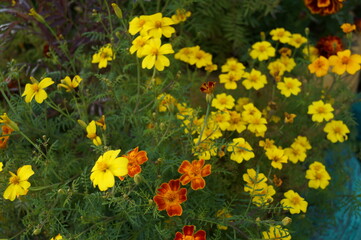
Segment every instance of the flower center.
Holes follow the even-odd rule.
[[[220,104],[225,105],[227,102],[227,98],[223,98],[219,99]]]
[[[295,205],[299,205],[300,203],[300,198],[296,196],[292,198],[291,202]]]
[[[321,113],[325,113],[326,111],[326,110],[323,106],[319,106],[321,107],[318,107],[317,112],[321,114]]]
[[[108,169],[108,165],[106,163],[102,162],[98,162],[97,164],[98,168],[100,171],[104,171],[104,172]]]
[[[151,50],[151,54],[154,56],[157,56],[159,53],[158,48],[154,48]]]
[[[292,89],[294,87],[292,82],[288,82],[287,81],[286,86],[288,89]]]
[[[342,64],[347,65],[349,62],[350,58],[346,56],[343,56],[341,60]]]
[[[12,176],[10,179],[10,183],[16,185],[20,183],[20,180],[18,176]]]
[[[319,173],[316,173],[315,177],[317,180],[321,180],[323,175],[322,174],[318,172]]]
[[[172,203],[178,202],[178,196],[177,192],[172,191],[168,193],[167,192],[167,196],[165,198],[169,204],[174,204]]]
[[[160,21],[155,21],[155,28],[162,28],[162,22]]]
[[[32,88],[34,92],[36,92],[40,89],[39,88],[37,83],[33,83],[35,84],[32,84]]]
[[[334,128],[334,133],[337,134],[341,134],[341,128],[337,126]]]
[[[257,49],[261,52],[265,52],[266,51],[266,47],[263,45],[259,46],[259,49]]]

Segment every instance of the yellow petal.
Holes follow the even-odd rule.
[[[39,88],[42,89],[43,89],[53,84],[54,84],[54,80],[53,82],[51,78],[45,78],[43,79],[42,79],[38,85]]]
[[[46,94],[45,90],[41,89],[40,88],[36,94],[35,92],[35,97],[36,103],[37,101],[40,105],[47,97],[47,92]]]
[[[34,174],[34,172],[32,169],[32,166],[30,165],[25,165],[21,167],[20,167],[17,172],[17,176],[19,177],[20,181],[24,181],[30,179],[28,178]]]

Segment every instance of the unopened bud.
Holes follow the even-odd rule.
[[[285,226],[292,222],[292,219],[288,217],[286,217],[282,220],[282,224]]]
[[[121,19],[123,18],[122,12],[118,5],[116,3],[112,3],[111,6],[112,6],[115,13],[118,18]]]
[[[310,30],[307,26],[305,29],[305,35],[308,36],[310,32]]]
[[[265,41],[266,37],[265,32],[260,32],[260,35],[261,41]]]
[[[77,119],[78,124],[84,128],[85,129],[86,129],[87,125],[84,121],[79,119],[78,121]]]
[[[45,19],[40,15],[36,12],[34,8],[31,8],[29,12],[29,15],[32,16],[38,21],[42,23],[45,23]]]
[[[137,184],[135,185],[139,185],[143,180],[142,176],[139,174],[135,174],[134,177],[134,182]]]
[[[41,232],[41,227],[39,226],[37,226],[36,230],[35,228],[32,234],[33,235],[39,235]]]

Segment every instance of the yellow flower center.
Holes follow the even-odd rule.
[[[291,200],[291,202],[295,205],[299,205],[301,201],[301,200],[298,196],[294,196]]]
[[[335,134],[341,134],[342,132],[340,127],[339,126],[335,126],[337,127],[333,127],[335,128],[333,129]]]
[[[167,193],[165,197],[165,199],[168,204],[172,204],[178,202],[178,197],[179,197],[177,192],[171,191]]]
[[[259,46],[258,50],[261,52],[265,52],[266,51],[266,47],[264,45],[260,45],[262,46]]]
[[[10,179],[10,183],[16,185],[20,183],[20,180],[18,176],[12,176]]]
[[[34,83],[33,85],[32,83],[32,88],[34,92],[37,92],[39,90],[38,83]]]
[[[231,70],[229,71],[236,71],[237,67],[235,64],[234,65],[230,65],[229,69]]]
[[[341,60],[342,64],[347,65],[349,63],[350,59],[349,57],[345,56],[343,56]]]
[[[288,89],[292,89],[294,86],[292,82],[288,82],[287,81],[286,86]]]
[[[326,111],[325,107],[321,106],[317,108],[317,112],[320,114],[321,113],[326,113]]]
[[[198,59],[202,59],[204,55],[201,51],[200,51],[196,53],[196,58]]]
[[[153,48],[151,51],[151,55],[156,56],[160,53],[159,52],[158,48]]]
[[[323,176],[322,173],[318,173],[320,172],[316,173],[315,177],[317,180],[321,180]]]
[[[109,167],[106,163],[102,162],[97,162],[97,166],[99,170],[105,172]]]
[[[162,22],[160,21],[155,21],[155,28],[162,28]]]
[[[219,99],[220,104],[225,105],[227,104],[227,98],[223,98]]]
[[[256,82],[258,81],[258,76],[255,75],[251,75],[249,79],[250,81],[255,83]]]
[[[109,56],[107,52],[103,52],[100,54],[100,58],[103,59],[107,59]]]
[[[192,236],[183,236],[183,240],[194,240],[194,237]]]

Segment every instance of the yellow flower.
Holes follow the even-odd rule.
[[[264,239],[270,239],[274,240],[278,239],[287,240],[291,240],[291,236],[287,229],[286,228],[282,228],[281,225],[276,225],[278,226],[270,226],[269,230],[268,232],[264,231],[262,232],[263,238]]]
[[[267,149],[266,150],[266,155],[268,159],[272,161],[271,163],[272,167],[276,168],[281,170],[283,166],[282,165],[283,163],[287,163],[288,159],[287,155],[285,155],[285,153],[283,149],[275,148],[269,148]]]
[[[174,56],[174,58],[182,61],[188,63],[190,63],[191,56],[193,56],[195,51],[197,47],[187,47],[180,49]]]
[[[285,199],[282,199],[281,202],[282,205],[284,210],[289,210],[291,214],[297,214],[301,212],[301,211],[305,213],[306,213],[308,204],[298,193],[293,191],[294,190],[290,190],[285,193],[284,192]]]
[[[150,37],[149,35],[144,36],[140,35],[132,41],[132,45],[129,50],[131,54],[137,52],[137,57],[140,58],[144,56],[143,54],[143,50],[147,43]]]
[[[227,151],[232,152],[231,156],[230,158],[238,163],[240,163],[244,160],[248,161],[249,160],[255,157],[255,155],[252,150],[253,150],[249,143],[244,140],[246,139],[242,138],[234,138],[232,143],[228,146]]]
[[[69,76],[67,76],[63,79],[62,79],[60,84],[58,84],[58,87],[62,87],[66,89],[67,92],[71,92],[73,90],[77,87],[78,87],[82,79],[80,76],[76,75],[76,77],[75,75],[72,81]]]
[[[225,64],[223,66],[222,64],[221,71],[223,72],[234,73],[238,75],[243,75],[245,67],[242,63],[238,62],[239,61],[235,58],[228,58]]]
[[[166,38],[170,38],[173,32],[174,34],[175,30],[175,29],[169,25],[173,25],[174,23],[172,19],[168,17],[164,17],[163,18],[162,13],[157,13],[147,17],[147,20],[144,25],[142,30],[141,35],[148,35],[152,37],[160,39],[163,34]]]
[[[313,46],[309,46],[307,47],[308,46],[304,47],[302,51],[305,56],[308,60],[312,62],[316,60],[319,56],[319,52],[317,48]]]
[[[10,119],[7,115],[7,113],[2,113],[4,114],[0,115],[0,123],[2,123],[12,129],[16,131],[19,131],[19,128],[17,124]]]
[[[159,112],[166,112],[167,110],[172,112],[177,103],[177,101],[172,95],[163,93],[157,97],[157,101],[158,99],[160,101],[158,107]]]
[[[131,35],[133,35],[137,34],[137,33],[142,31],[145,24],[147,20],[148,16],[143,15],[143,16],[133,18],[129,23],[129,30],[128,30]]]
[[[277,28],[272,30],[271,29],[270,35],[272,36],[272,40],[279,41],[282,43],[288,43],[290,39],[291,33],[283,28]]]
[[[230,125],[229,121],[230,119],[231,118],[229,113],[225,111],[218,111],[216,112],[212,112],[211,118],[210,121],[214,121],[222,131],[225,131]]]
[[[246,79],[242,81],[243,86],[248,90],[252,88],[253,88],[256,90],[258,90],[264,87],[265,84],[267,84],[266,76],[261,73],[260,71],[253,69],[252,69],[250,73],[245,72],[243,77]]]
[[[53,82],[51,78],[46,78],[42,79],[39,83],[35,78],[31,77],[30,78],[33,83],[34,84],[26,84],[24,94],[23,92],[22,96],[26,96],[25,98],[25,102],[27,103],[31,102],[34,97],[35,97],[36,102],[41,103],[47,98],[47,94],[45,90],[44,89],[53,84],[54,84],[54,80]]]
[[[266,185],[262,190],[258,191],[254,197],[252,199],[252,203],[259,207],[266,205],[266,206],[270,204],[269,203],[273,202],[273,200],[272,196],[275,195],[276,192],[273,186],[271,185]]]
[[[102,115],[101,118],[96,121],[95,124],[101,127],[103,130],[104,131],[106,130],[105,115]]]
[[[290,39],[288,43],[290,45],[296,47],[294,48],[298,48],[303,44],[307,42],[307,38],[304,37],[300,34],[299,34],[295,33],[297,34],[292,34]]]
[[[312,121],[317,122],[329,121],[330,120],[334,117],[333,113],[332,113],[334,110],[331,104],[327,103],[326,104],[321,100],[313,102],[312,103],[308,108],[308,114],[312,114]]]
[[[308,186],[311,188],[318,189],[318,188],[325,189],[329,184],[329,180],[331,180],[331,178],[327,171],[326,172],[325,166],[321,163],[316,161],[310,165],[308,171],[307,169],[305,178],[311,180],[308,182]],[[317,169],[319,170],[314,170]]]
[[[286,67],[282,62],[278,61],[274,61],[274,62],[269,63],[267,68],[268,68],[271,75],[272,76],[277,80],[275,81],[280,81],[281,75],[282,77],[285,71],[286,71]]]
[[[215,98],[212,101],[212,106],[222,111],[227,109],[231,109],[234,107],[235,103],[234,104],[235,100],[231,95],[228,95],[224,93],[220,94],[217,94]]]
[[[208,72],[212,72],[217,70],[218,68],[219,67],[215,64],[209,64],[205,66],[205,70]]]
[[[290,146],[292,147],[286,148],[284,150],[284,154],[289,158],[287,159],[293,163],[297,163],[298,161],[303,162],[304,162],[307,156],[306,153],[306,149],[302,146],[300,144],[294,143]]]
[[[264,148],[264,150],[266,150],[272,148],[277,148],[274,143],[274,140],[272,140],[267,138],[264,140],[260,140],[259,142],[259,146]]]
[[[6,189],[3,195],[4,198],[10,200],[10,201],[14,201],[16,197],[18,197],[22,195],[26,195],[30,186],[31,186],[30,182],[28,182],[29,177],[33,175],[35,173],[32,169],[31,165],[24,165],[17,170],[17,174],[15,175],[14,173],[10,172],[11,176],[9,180],[9,184],[10,184]]]
[[[255,116],[250,116],[247,118],[247,122],[249,123],[247,127],[248,130],[258,136],[264,137],[264,135],[267,130],[267,125],[266,127],[267,121],[266,119],[261,117],[258,115],[253,115]]]
[[[262,113],[255,107],[253,103],[249,103],[243,106],[243,108],[242,117],[244,121],[248,123],[250,122],[250,118],[253,117],[261,118],[262,117]]]
[[[189,64],[193,65],[195,64],[197,68],[201,68],[212,64],[212,55],[202,50],[201,50],[199,46],[196,46],[192,48],[192,53],[190,56],[189,60]]]
[[[199,144],[192,148],[192,151],[193,155],[198,156],[198,159],[210,160],[211,156],[216,156],[218,148],[217,147],[212,140],[208,139],[206,140],[204,140]],[[195,144],[199,143],[198,142],[198,138],[195,138],[194,141]]]
[[[178,24],[178,23],[186,21],[187,18],[191,16],[191,12],[189,11],[184,10],[186,9],[177,9],[176,12],[177,13],[170,18],[173,20],[174,24]]]
[[[100,191],[105,191],[109,188],[113,187],[115,185],[115,181],[114,177],[119,177],[124,176],[128,174],[128,159],[124,157],[117,157],[121,150],[109,150],[99,157],[91,171],[92,173],[90,177],[94,187],[98,186]]]
[[[286,112],[284,114],[285,116],[284,123],[293,123],[296,116],[298,115],[295,114],[290,113],[292,114],[290,114]]]
[[[256,42],[256,43],[252,45],[252,49],[250,53],[250,55],[253,59],[257,59],[260,61],[266,60],[270,58],[275,56],[275,50],[269,42],[265,41],[260,41],[262,42]]]
[[[303,147],[308,150],[311,149],[312,149],[312,148],[307,138],[308,137],[302,136],[298,136],[295,140],[294,138],[294,142],[295,144],[299,144]]]
[[[249,103],[250,103],[250,99],[246,97],[242,97],[238,99],[237,102],[237,103],[235,107],[236,110],[241,112],[242,110],[243,112],[243,106]]]
[[[241,114],[235,111],[229,111],[230,117],[229,122],[230,124],[227,129],[229,131],[235,131],[235,130],[239,133],[243,132],[246,128],[245,123],[242,119]]]
[[[351,132],[350,131],[346,125],[341,121],[332,120],[331,122],[327,123],[323,130],[327,133],[327,139],[331,141],[333,143],[339,142],[343,142],[348,139],[348,138],[347,134]]]
[[[264,190],[267,186],[266,181],[267,183],[267,178],[263,173],[259,173],[257,172],[252,168],[248,169],[247,168],[247,173],[243,174],[243,179],[246,183],[244,187],[244,191],[250,193],[250,195],[258,194],[258,192]]]
[[[290,58],[286,56],[281,56],[277,61],[282,63],[285,67],[287,72],[291,72],[296,65],[296,64],[293,58]]]
[[[92,140],[94,145],[98,146],[102,145],[102,142],[99,136],[96,135],[96,124],[94,120],[90,122],[86,128],[87,133],[87,137]]]
[[[0,172],[3,171],[3,164],[4,163],[0,162]]]
[[[50,239],[51,240],[62,240],[63,238],[60,233],[58,235]]]
[[[143,58],[142,64],[142,68],[145,68],[150,69],[154,67],[159,71],[163,71],[165,67],[169,67],[170,63],[169,59],[165,56],[163,55],[174,53],[173,48],[172,50],[172,45],[168,43],[163,45],[161,45],[161,40],[157,38],[149,40],[147,45],[143,48],[142,55],[147,57]]]
[[[356,30],[356,26],[355,24],[345,23],[341,25],[341,28],[344,33],[349,33]]]
[[[92,56],[92,63],[99,63],[98,66],[99,69],[107,67],[108,61],[111,61],[115,59],[115,54],[114,56],[112,48],[110,44],[108,44],[100,48],[100,50]]]
[[[280,91],[281,89],[281,94],[287,97],[289,97],[292,95],[290,94],[297,95],[301,91],[300,87],[302,84],[298,79],[294,78],[285,77],[284,80],[284,82],[279,82],[277,83],[277,87]]]
[[[337,52],[337,56],[333,55],[329,57],[329,64],[334,67],[331,70],[337,74],[341,75],[346,71],[350,74],[354,74],[359,70],[360,70],[361,59],[361,55],[357,54],[355,54],[351,55],[351,51],[347,49],[347,50]]]
[[[186,103],[177,103],[176,106],[178,110],[177,117],[177,119],[184,120],[184,119],[192,117],[194,112],[194,109],[190,107],[189,106],[188,108]]]
[[[242,75],[236,72],[230,72],[226,74],[221,74],[219,75],[220,83],[225,83],[225,89],[236,89],[237,87],[237,83],[235,83],[241,79]]]
[[[329,63],[328,59],[322,56],[321,56],[315,60],[310,64],[309,63],[308,68],[310,72],[310,73],[314,73],[317,77],[321,77],[326,75],[328,72],[329,67]]]

